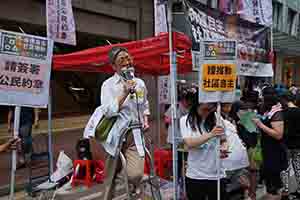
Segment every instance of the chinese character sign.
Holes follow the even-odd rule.
[[[4,31],[0,31],[0,104],[25,106],[44,107],[48,104],[49,88],[49,84],[51,65],[53,41],[46,38],[38,37],[30,35]]]
[[[236,66],[233,64],[206,64],[202,65],[202,74],[203,72],[202,79],[202,87],[204,91],[223,91],[223,92],[236,90],[235,89],[236,77]]]
[[[167,18],[166,9],[167,0],[154,0],[154,9],[155,17],[154,15],[155,27],[155,35],[157,35],[163,32],[168,32],[167,22]]]
[[[57,42],[62,43],[73,45],[76,45],[76,35],[74,18],[72,8],[72,4],[71,0],[47,0],[47,36]]]
[[[203,40],[230,40],[237,41],[237,61],[239,75],[248,75],[241,73],[244,71],[239,69],[247,65],[253,67],[257,66],[262,69],[268,67],[269,69],[271,47],[270,34],[270,30],[264,26],[272,22],[272,1],[268,0],[238,0],[238,5],[234,3],[234,6],[238,6],[238,10],[244,11],[238,16],[236,15],[230,15],[223,13],[218,10],[209,8],[201,3],[200,1],[194,0],[185,0],[185,14],[176,16],[176,21],[174,21],[174,25],[175,29],[186,34],[191,38],[192,42],[193,66],[197,66],[197,61],[203,52],[199,48]],[[243,19],[240,16],[249,15],[248,10],[255,12],[255,18],[254,22],[259,21],[263,23],[252,23]],[[231,6],[233,2],[229,0],[222,0],[222,5],[226,11]],[[251,9],[245,2],[250,2],[256,6],[256,10]],[[258,19],[257,15],[261,15]]]
[[[169,104],[171,102],[170,95],[170,85],[169,76],[160,76],[158,79],[158,85],[159,99],[159,103],[162,104]]]

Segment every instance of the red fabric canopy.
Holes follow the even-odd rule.
[[[53,69],[63,71],[79,71],[92,72],[113,73],[112,67],[109,63],[108,54],[109,50],[114,46],[121,46],[127,48],[134,59],[135,70],[139,73],[155,75],[163,75],[169,73],[169,40],[168,33],[163,33],[156,37],[153,37],[138,41],[126,42],[126,43],[103,46],[89,49],[69,54],[61,55],[54,55],[53,60]],[[189,38],[185,35],[181,33],[173,32],[174,49],[177,53],[177,67],[179,73],[186,73],[192,71],[191,45],[192,44]]]

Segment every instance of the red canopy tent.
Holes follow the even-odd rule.
[[[109,62],[108,53],[112,46],[119,46],[126,47],[134,58],[135,69],[139,73],[154,75],[163,75],[169,73],[169,38],[168,33],[163,33],[158,36],[149,38],[142,40],[123,43],[93,48],[69,54],[61,55],[55,55],[53,58],[53,69],[63,71],[74,71],[97,72],[112,73],[113,71]],[[192,71],[191,44],[191,40],[185,35],[183,33],[173,32],[173,45],[174,49],[177,53],[177,65],[178,73],[186,73]]]

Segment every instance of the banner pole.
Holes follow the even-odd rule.
[[[48,148],[49,158],[50,174],[53,174],[54,168],[53,154],[52,143],[52,97],[51,86],[49,89],[49,94],[48,111]]]
[[[173,41],[172,24],[173,20],[172,15],[172,8],[173,2],[172,0],[168,0],[168,5],[167,3],[168,10],[167,15],[168,13],[168,23],[169,43],[169,54],[170,74],[171,95],[171,110],[172,115],[171,132],[173,137],[172,141],[173,141],[172,155],[173,153],[173,189],[174,191],[173,196],[173,200],[177,200],[178,198],[178,193],[177,189],[178,184],[177,175],[177,139],[175,135],[175,126],[177,122],[176,109],[177,102],[176,93],[176,87],[177,89],[176,83],[177,75],[176,56],[176,52],[174,52],[173,47]]]
[[[15,181],[16,167],[17,156],[17,152],[18,151],[14,150],[12,152],[12,158],[11,173],[10,190],[10,195],[9,200],[13,200],[14,198]],[[20,106],[16,106],[15,108],[14,115],[14,129],[13,134],[14,138],[18,138],[19,133],[20,121],[20,116],[21,108]]]
[[[221,191],[220,170],[221,166],[220,155],[220,145],[221,147],[220,141],[220,137],[218,137],[217,140],[217,151],[216,156],[217,156],[216,160],[217,168],[217,199],[220,200],[221,200],[221,195],[220,197]],[[220,102],[218,102],[217,109],[217,117],[216,121],[217,121],[216,125],[221,127],[222,126],[221,121],[221,106]]]

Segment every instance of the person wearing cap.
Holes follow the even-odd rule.
[[[148,116],[150,115],[149,107],[149,103],[147,99],[147,90],[144,81],[134,76],[133,59],[126,48],[114,46],[109,52],[109,60],[115,72],[115,74],[103,83],[101,89],[101,106],[104,106],[106,111],[104,114],[108,118],[117,116],[118,127],[128,126],[132,123],[141,123],[144,131],[148,130],[149,128]],[[122,151],[127,161],[127,172],[129,180],[136,190],[134,192],[138,190],[142,178],[144,173],[144,155],[143,148],[141,149],[137,142],[137,136],[131,136],[134,134],[127,134],[126,140],[123,144]],[[115,157],[116,155],[116,147],[119,143],[121,132],[121,130],[113,127],[110,133],[114,138],[112,142],[116,145],[110,145],[110,147],[104,149],[115,159],[120,159]]]

